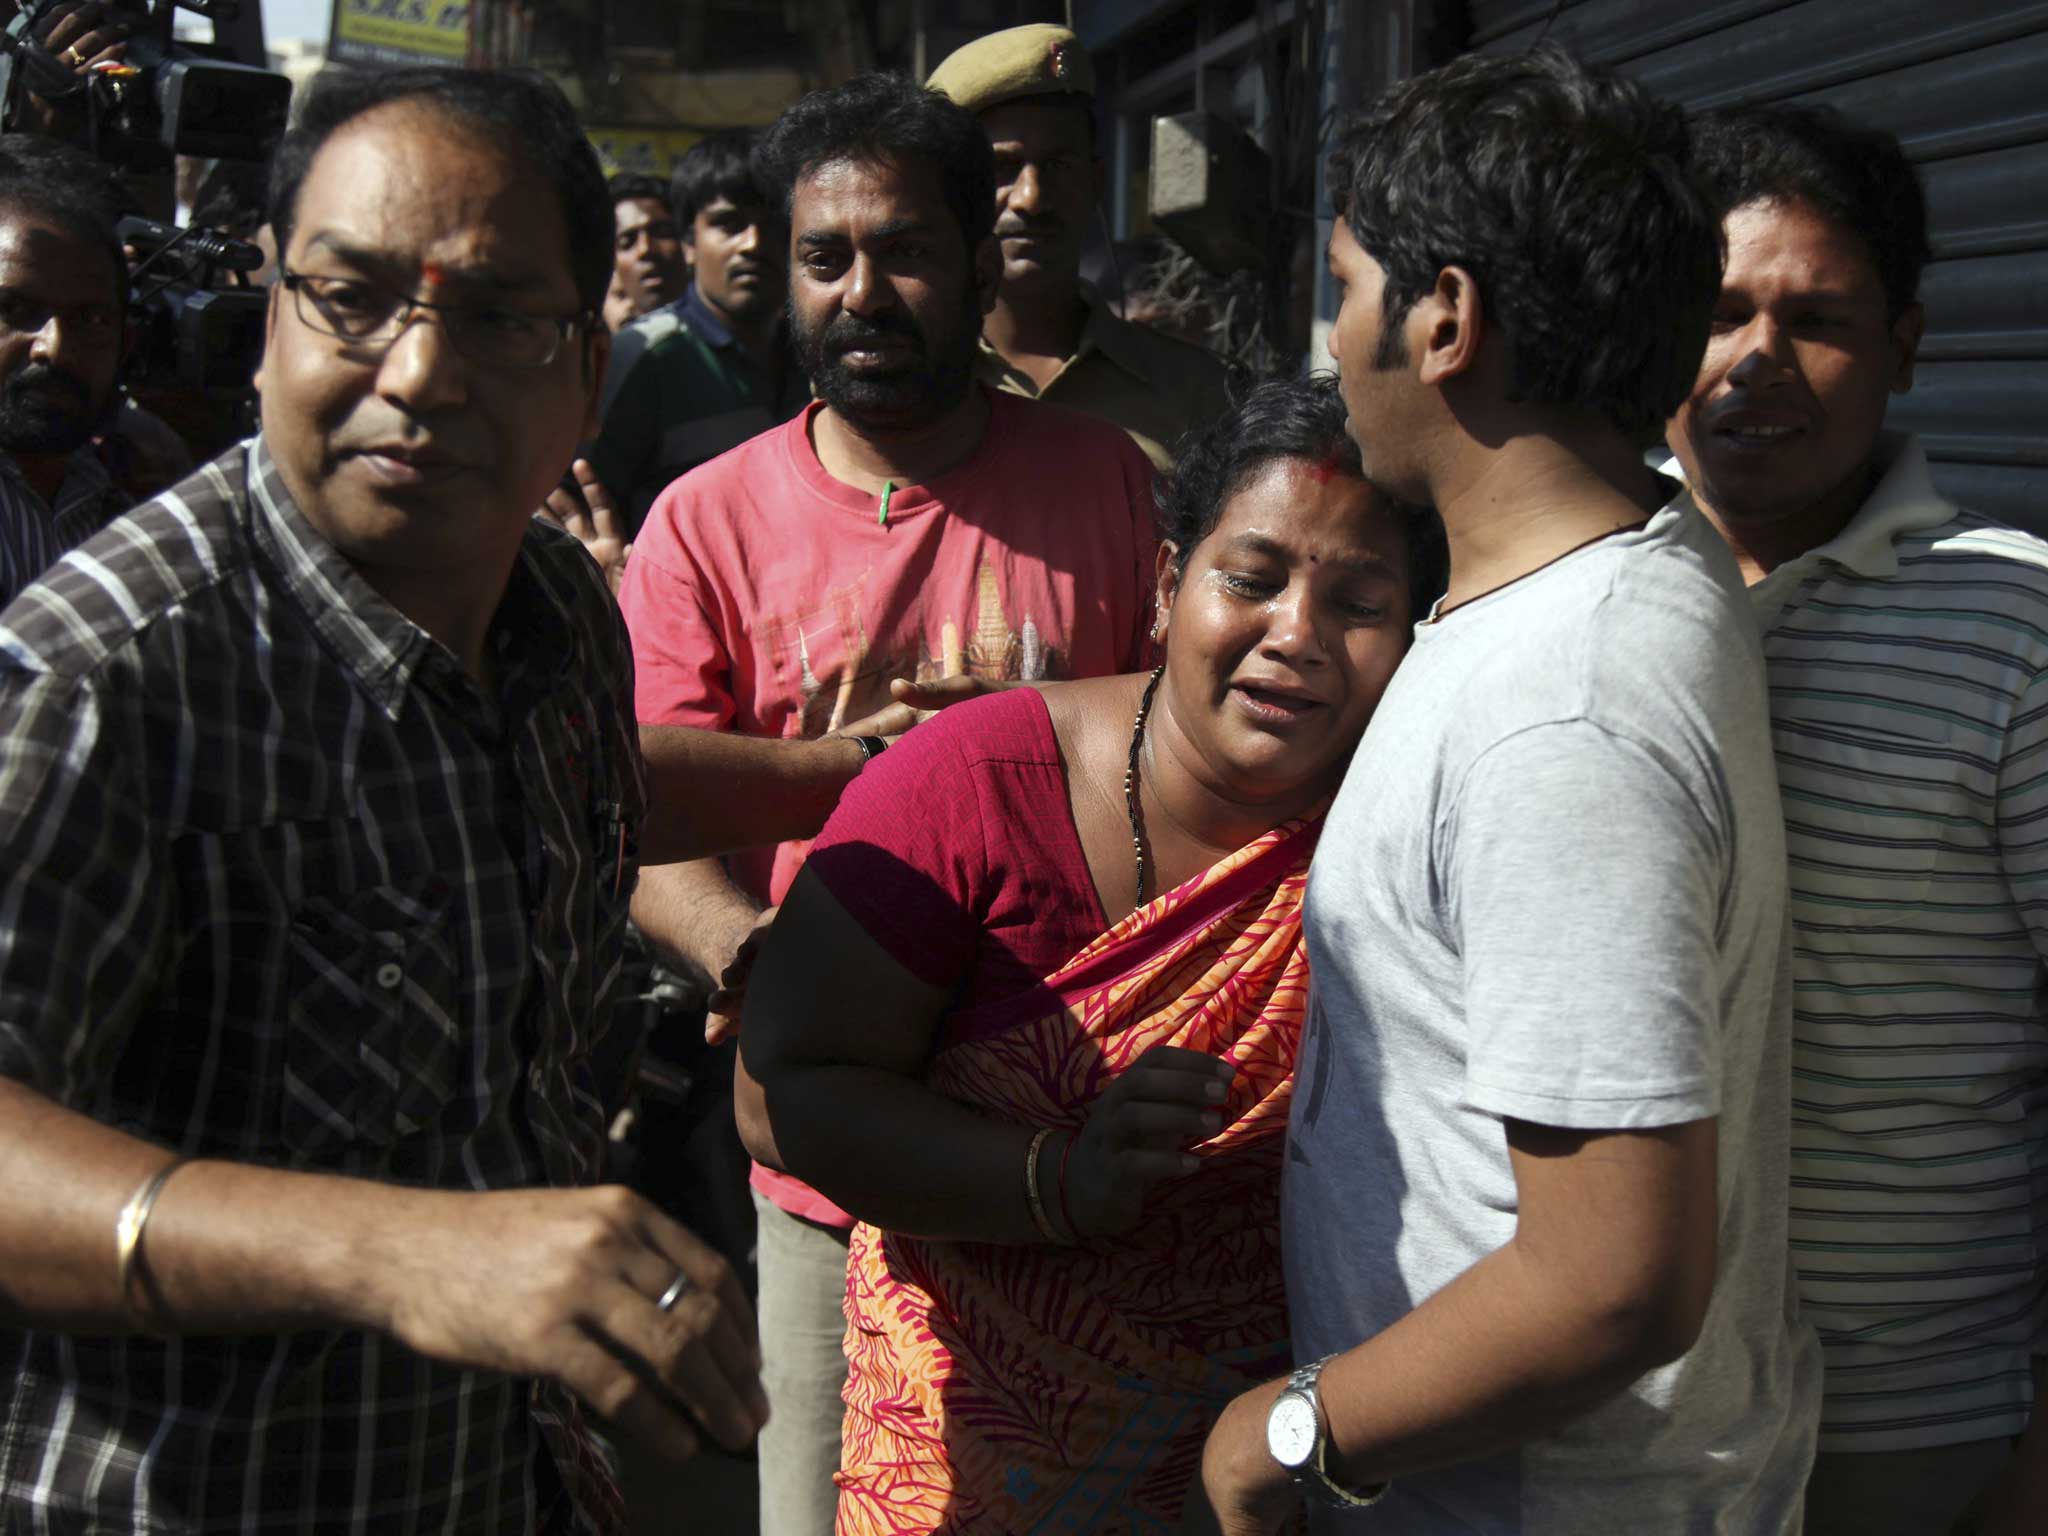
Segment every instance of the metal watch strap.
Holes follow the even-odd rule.
[[[1322,1371],[1337,1355],[1333,1353],[1296,1369],[1289,1378],[1286,1390],[1299,1392],[1309,1399],[1315,1410],[1317,1429],[1314,1455],[1307,1464],[1294,1470],[1293,1477],[1298,1490],[1311,1500],[1326,1507],[1345,1508],[1363,1508],[1378,1503],[1390,1485],[1384,1481],[1359,1492],[1347,1488],[1332,1479],[1324,1465],[1328,1444],[1327,1416],[1323,1411],[1317,1382]]]

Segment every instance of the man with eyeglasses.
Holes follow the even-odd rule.
[[[19,133],[0,137],[0,607],[71,547],[129,505],[94,451],[91,439],[109,416],[120,357],[127,282],[125,265],[107,213],[90,191],[102,175],[87,157],[56,140]]]
[[[627,637],[599,573],[572,538],[530,516],[588,428],[609,342],[596,315],[613,262],[599,165],[560,92],[531,78],[439,69],[330,80],[315,89],[277,155],[271,212],[283,274],[270,299],[260,434],[97,534],[0,614],[0,1376],[0,1530],[602,1532],[620,1528],[619,1499],[591,1428],[593,1411],[675,1455],[708,1436],[742,1448],[765,1420],[752,1313],[727,1265],[689,1233],[623,1189],[592,1189],[605,1136],[590,1060],[611,1016],[637,862],[812,831],[871,747],[856,742],[748,743],[703,732],[651,731],[636,743]],[[744,782],[730,804],[675,790]]]

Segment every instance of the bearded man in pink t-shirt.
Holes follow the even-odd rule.
[[[988,389],[972,380],[977,338],[999,278],[992,153],[977,120],[942,97],[894,77],[870,76],[803,98],[768,130],[757,153],[764,185],[781,191],[790,222],[792,335],[819,397],[803,415],[684,475],[656,499],[627,566],[619,597],[633,635],[639,720],[790,738],[827,733],[889,702],[889,683],[968,675],[998,683],[1133,671],[1148,660],[1153,551],[1151,465],[1120,430],[1093,418]],[[803,1184],[757,1168],[761,1334],[772,1417],[761,1444],[763,1536],[821,1536],[831,1528],[838,1452],[847,1217]],[[757,855],[644,869],[632,915],[657,946],[717,979],[755,923],[793,879],[805,845],[789,843]],[[904,815],[972,814],[946,805],[917,805]]]

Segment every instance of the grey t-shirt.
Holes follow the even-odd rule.
[[[1395,1322],[1514,1235],[1517,1207],[1503,1118],[1568,1128],[1637,1130],[1717,1117],[1719,1227],[1713,1302],[1696,1346],[1590,1413],[1510,1454],[1396,1481],[1386,1501],[1360,1516],[1319,1515],[1321,1529],[1585,1536],[1653,1532],[1758,1536],[1795,1530],[1814,1440],[1821,1376],[1817,1343],[1798,1318],[1787,1250],[1790,988],[1785,856],[1759,646],[1733,562],[1707,522],[1682,499],[1637,531],[1609,537],[1424,626],[1380,706],[1321,835],[1306,906],[1314,991],[1293,1104],[1283,1220],[1296,1356],[1305,1361],[1352,1346]]]

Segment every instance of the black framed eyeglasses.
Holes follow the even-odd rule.
[[[488,304],[441,304],[416,299],[365,278],[316,276],[294,272],[280,264],[279,283],[292,293],[298,317],[307,327],[355,346],[378,349],[393,344],[420,311],[432,312],[458,353],[471,362],[485,366],[524,369],[543,367],[554,361],[571,332],[589,327],[596,319],[588,310],[569,316],[535,314]]]

